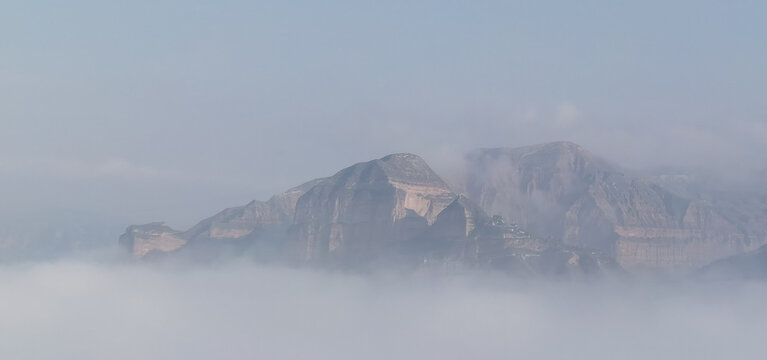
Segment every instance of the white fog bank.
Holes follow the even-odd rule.
[[[0,266],[0,358],[7,359],[509,359],[731,359],[760,357],[767,323],[767,284],[753,283],[645,284],[525,282],[489,276],[433,279],[351,275],[259,267],[242,263],[206,268],[162,267],[144,265],[105,265],[83,262]]]

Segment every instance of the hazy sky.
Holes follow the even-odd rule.
[[[404,151],[419,153],[439,169],[464,151],[477,147],[516,146],[554,140],[571,140],[630,167],[685,163],[745,172],[763,167],[763,155],[767,149],[767,5],[761,1],[528,2],[386,1],[262,2],[240,1],[9,1],[0,3],[0,195],[3,213],[54,207],[93,211],[135,222],[166,220],[181,228],[224,207],[247,203],[315,177],[328,175],[352,163]]]

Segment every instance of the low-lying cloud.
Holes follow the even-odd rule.
[[[260,267],[244,262],[218,266],[192,267],[139,264],[107,265],[84,261],[64,261],[54,263],[7,266],[0,268],[0,284],[4,290],[0,300],[0,357],[22,359],[52,358],[65,359],[308,359],[480,359],[539,358],[545,359],[754,358],[763,352],[762,340],[767,316],[763,309],[767,285],[759,283],[722,284],[708,283],[678,283],[672,284],[585,282],[530,282],[485,274],[457,277],[364,276],[302,270]]]

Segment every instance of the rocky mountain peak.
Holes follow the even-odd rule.
[[[331,182],[336,183],[380,183],[403,184],[422,186],[430,186],[448,189],[448,185],[438,176],[420,156],[408,153],[398,153],[385,156],[379,159],[358,163],[342,170],[331,177]]]
[[[379,250],[396,242],[408,241],[434,223],[438,216],[457,196],[437,174],[417,155],[403,153],[389,155],[379,159],[353,165],[340,171],[325,181],[316,185],[297,201],[292,239],[297,258],[310,261],[340,261],[337,259],[368,259]]]
[[[436,174],[420,156],[408,153],[399,153],[386,156],[376,161],[381,167],[390,181],[399,182],[417,185],[426,185],[447,187],[446,183]]]

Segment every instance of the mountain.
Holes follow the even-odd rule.
[[[619,264],[626,269],[666,270],[702,266],[720,258],[754,249],[767,242],[767,221],[748,215],[721,201],[715,203],[702,197],[674,191],[640,176],[633,176],[575,144],[566,141],[518,148],[481,149],[466,155],[465,187],[464,191],[488,213],[502,215],[519,223],[536,235],[571,246],[598,250],[614,257]],[[673,178],[677,183],[685,178]]]
[[[138,258],[153,254],[217,253],[224,247],[234,244],[236,252],[253,254],[262,260],[283,262],[296,265],[362,270],[386,267],[409,271],[460,271],[468,269],[489,268],[519,274],[536,274],[576,276],[620,270],[616,263],[596,250],[583,251],[575,247],[534,237],[518,226],[505,223],[500,216],[491,217],[469,199],[454,192],[428,165],[423,159],[413,154],[394,154],[378,159],[356,164],[341,170],[331,177],[315,180],[273,197],[267,202],[254,201],[245,206],[227,209],[183,232],[177,231],[158,223],[129,227],[120,242]]]
[[[265,202],[255,200],[243,206],[226,209],[215,215],[202,221],[184,233],[184,237],[194,242],[199,242],[209,240],[230,240],[260,237],[266,231],[286,226],[292,223],[294,213],[298,199],[306,192],[325,179],[316,179],[276,195]]]
[[[278,250],[270,249],[272,237],[283,237],[283,233],[292,222],[297,200],[303,193],[324,179],[316,179],[290,189],[283,193],[275,195],[267,201],[253,201],[243,206],[229,208],[201,221],[186,231],[175,230],[160,222],[130,226],[120,238],[119,243],[135,256],[142,257],[153,253],[157,254],[182,250],[189,251],[193,250],[199,253],[214,252],[224,247],[238,244],[246,247],[259,242],[267,244],[262,251],[273,253]]]
[[[399,243],[408,242],[421,235],[437,220],[438,215],[456,199],[457,195],[452,192],[447,185],[420,157],[410,154],[393,154],[380,159],[354,165],[342,170],[327,180],[316,185],[298,200],[291,236],[291,249],[297,260],[311,262],[367,262],[389,247]],[[461,229],[464,234],[471,230]]]

